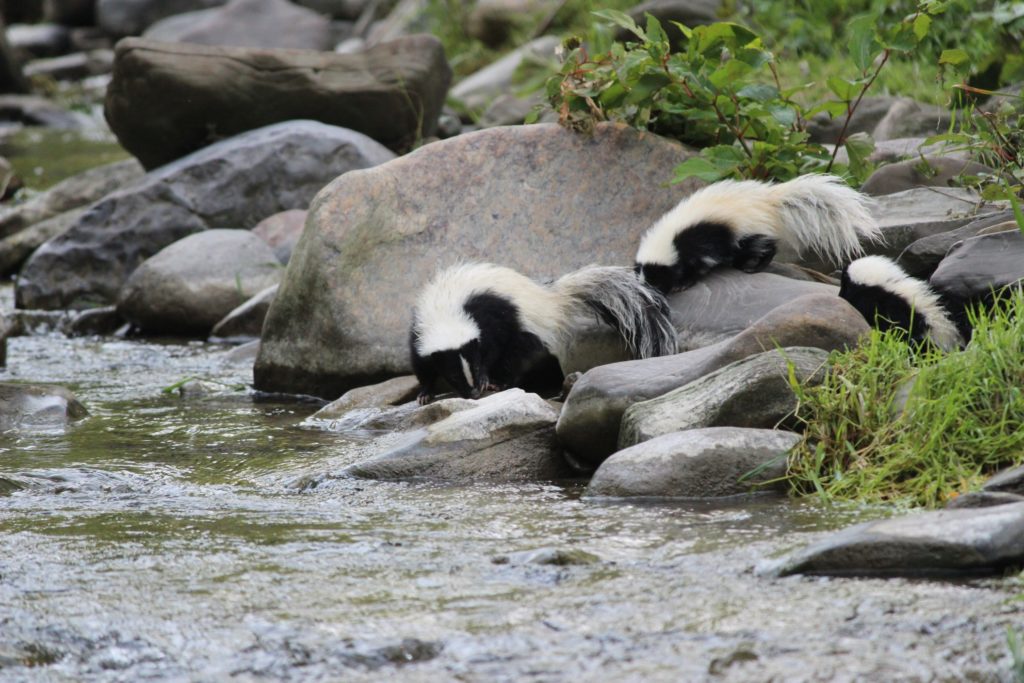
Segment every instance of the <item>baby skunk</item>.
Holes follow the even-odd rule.
[[[414,308],[410,337],[412,367],[422,387],[417,401],[422,405],[431,401],[441,378],[464,398],[477,397],[484,389],[529,385],[531,373],[545,373],[558,384],[562,382],[560,360],[564,357],[579,327],[595,314],[621,335],[633,357],[643,358],[671,354],[676,352],[676,333],[670,319],[667,303],[660,293],[640,282],[628,267],[586,267],[543,285],[509,268],[486,263],[457,265],[439,272],[421,293]]]
[[[946,352],[962,347],[964,341],[938,296],[926,282],[910,276],[891,260],[882,256],[868,256],[853,261],[843,270],[839,295],[860,312],[868,322],[883,331],[892,328],[904,329],[911,341],[919,344],[927,340]]]
[[[878,242],[881,232],[868,209],[871,199],[848,186],[837,176],[817,174],[804,176],[779,184],[756,181],[720,181],[697,191],[658,220],[642,237],[636,257],[635,269],[640,278],[667,294],[690,286],[715,267],[729,265],[747,272],[756,272],[766,267],[775,256],[777,241],[782,240],[800,253],[810,249],[826,260],[842,263],[862,253],[861,238]]]

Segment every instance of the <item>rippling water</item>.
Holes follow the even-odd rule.
[[[278,680],[528,681],[1011,680],[1005,627],[1022,624],[1021,583],[1014,577],[965,583],[760,577],[751,570],[763,559],[809,543],[826,531],[875,513],[842,513],[793,501],[761,500],[712,505],[610,503],[580,500],[580,483],[452,486],[345,479],[335,476],[343,467],[378,451],[382,445],[297,427],[315,405],[255,400],[249,389],[252,363],[229,363],[223,346],[33,336],[11,340],[4,380],[60,383],[75,390],[92,415],[68,430],[0,434],[0,681]],[[163,390],[193,376],[206,380],[207,394],[189,396]],[[589,561],[544,563],[582,550]]]

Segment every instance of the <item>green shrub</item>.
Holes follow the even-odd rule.
[[[804,439],[790,454],[788,481],[796,494],[817,494],[828,500],[848,500],[936,506],[959,494],[978,488],[985,479],[1000,469],[1024,463],[1024,295],[1019,290],[987,315],[976,316],[973,339],[964,351],[947,354],[932,350],[914,351],[900,334],[873,332],[866,342],[849,352],[833,354],[827,380],[817,388],[795,387],[799,400],[797,418],[805,426]]]

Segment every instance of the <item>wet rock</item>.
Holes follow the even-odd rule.
[[[290,259],[292,251],[302,233],[307,215],[307,211],[303,209],[294,209],[274,214],[262,220],[251,231],[270,245],[281,264],[287,264]]]
[[[646,26],[645,15],[649,13],[658,19],[672,43],[678,45],[682,37],[682,32],[671,22],[679,22],[689,27],[710,24],[720,20],[720,16],[723,12],[723,3],[719,0],[648,0],[629,10],[629,14],[641,28]],[[637,36],[621,28],[616,32],[616,41],[635,41]]]
[[[5,122],[16,123],[28,126],[37,126],[65,130],[76,130],[82,128],[87,118],[84,114],[77,114],[67,110],[42,97],[31,95],[0,95],[0,123]]]
[[[106,49],[87,52],[79,52],[58,57],[34,60],[25,65],[24,70],[25,75],[29,77],[42,76],[61,81],[76,81],[95,76],[108,74],[112,71],[114,52]]]
[[[991,507],[1008,504],[1024,502],[1024,496],[1002,491],[974,491],[955,497],[946,504],[945,509],[958,509]]]
[[[977,509],[960,509],[923,512],[859,525],[846,529],[794,554],[769,570],[780,575],[803,574],[842,576],[952,577],[997,574],[1024,561],[1024,502]]]
[[[0,383],[0,432],[15,429],[39,429],[60,428],[87,416],[88,412],[71,391],[60,386],[4,383]]]
[[[362,134],[310,121],[293,121],[249,132],[204,149],[150,173],[132,187],[108,195],[93,205],[68,231],[44,244],[24,265],[16,285],[16,303],[21,308],[80,308],[113,303],[130,273],[155,252],[189,234],[217,226],[251,227],[267,216],[282,210],[307,206],[314,194],[326,183],[349,170],[368,167],[392,158],[393,154]]]
[[[283,0],[232,0],[220,7],[169,17],[150,26],[143,35],[147,40],[212,45],[291,49],[330,50],[334,44],[331,20],[319,13]]]
[[[163,18],[182,13],[224,5],[227,0],[96,0],[96,22],[109,35],[116,38],[139,35],[148,27]]]
[[[496,556],[491,559],[493,564],[523,565],[527,564],[555,566],[582,566],[598,564],[602,561],[597,555],[578,549],[544,548],[537,549]]]
[[[775,308],[734,337],[713,345],[672,356],[636,361],[629,361],[597,367],[584,374],[573,386],[567,397],[557,425],[557,434],[564,447],[581,461],[597,465],[617,449],[622,414],[633,404],[660,396],[736,361],[775,347],[807,346],[829,351],[854,346],[861,335],[869,332],[869,327],[857,311],[835,295],[815,294],[801,297]]]
[[[254,338],[259,338],[263,323],[268,309],[278,289],[278,285],[274,284],[258,293],[228,313],[225,317],[215,324],[210,333],[211,340],[240,341],[248,341]]]
[[[37,311],[15,310],[11,317],[12,328],[11,336],[34,336],[61,333],[71,318],[72,313],[68,311]]]
[[[253,341],[240,345],[223,353],[221,357],[224,363],[251,366],[258,354],[260,343],[258,339]]]
[[[124,40],[117,44],[114,73],[105,101],[105,116],[121,144],[149,169],[171,161],[221,138],[282,121],[310,118],[363,133],[389,147],[404,150],[421,138],[432,135],[452,76],[439,41],[430,35],[410,36],[351,55],[309,51],[274,51],[240,47],[219,47],[160,43],[139,39]]]
[[[928,236],[915,241],[906,247],[900,255],[898,261],[901,267],[910,275],[920,278],[929,277],[954,244],[983,233],[993,233],[1017,229],[1011,209],[994,213],[987,216],[970,222],[958,228]]]
[[[463,108],[472,111],[482,111],[498,96],[508,93],[512,86],[513,75],[524,60],[533,58],[548,60],[553,58],[555,48],[561,43],[557,36],[542,36],[515,50],[489,65],[463,79],[451,89],[450,98],[459,102]]]
[[[214,325],[237,307],[276,284],[281,276],[281,268],[269,247],[264,242],[247,230],[212,229],[183,238],[166,247],[140,265],[125,283],[117,304],[118,314],[145,332],[206,336]]]
[[[884,243],[870,246],[869,253],[880,254],[895,258],[910,244],[922,238],[950,231],[977,220],[1008,208],[1006,202],[983,202],[976,191],[960,188],[918,188],[878,197],[876,206],[873,211],[882,229]]]
[[[796,347],[787,347],[757,354],[735,362],[654,399],[632,404],[623,414],[619,437],[619,448],[623,449],[671,432],[717,426],[763,428],[775,428],[796,409],[797,400],[789,383],[789,367],[791,363],[797,380],[810,387],[821,382],[825,375],[828,353],[820,349]]]
[[[414,375],[407,375],[390,379],[380,383],[350,390],[339,398],[320,409],[309,419],[318,420],[332,420],[342,418],[352,410],[364,408],[379,408],[392,407],[415,400],[419,387],[418,381]]]
[[[66,179],[16,206],[0,209],[0,237],[6,237],[35,224],[68,211],[91,203],[116,190],[125,189],[145,174],[141,166],[134,158],[89,169]]]
[[[1018,229],[993,234],[983,235],[967,239],[954,245],[940,263],[928,281],[941,294],[955,301],[968,302],[989,300],[992,292],[1021,281],[1024,277],[1024,235]]]
[[[95,20],[95,10],[96,0],[43,0],[43,20],[49,22],[66,26],[91,26]]]
[[[0,240],[0,274],[9,275],[16,273],[37,248],[49,240],[63,234],[80,219],[86,209],[73,209],[42,221]]]
[[[875,141],[880,141],[919,136],[927,137],[948,131],[950,127],[952,112],[946,108],[918,102],[908,98],[899,98],[892,105],[886,114],[874,128],[871,134]]]
[[[1005,492],[1020,495],[1024,495],[1024,467],[1015,467],[1003,471],[995,475],[987,481],[982,489],[989,492]]]
[[[255,381],[259,390],[335,397],[349,388],[410,372],[408,341],[409,317],[417,291],[438,269],[461,259],[485,259],[499,253],[503,263],[533,277],[557,276],[589,263],[630,264],[641,231],[700,183],[696,181],[653,191],[690,152],[676,143],[622,126],[601,125],[593,137],[576,135],[552,123],[531,126],[489,129],[434,143],[374,170],[344,175],[322,191],[313,205],[278,296],[268,314]],[[415,192],[395,191],[401,187],[415,188]]]
[[[963,175],[974,176],[985,174],[995,175],[995,171],[989,167],[973,161],[948,157],[927,157],[923,159],[912,159],[883,166],[874,172],[859,189],[866,194],[879,196],[925,186],[940,187],[950,187],[955,185],[958,177]]]
[[[748,429],[728,427],[713,427],[668,433],[617,452],[604,461],[594,474],[586,492],[586,496],[629,497],[641,496],[698,498],[730,496],[768,490],[766,483],[778,480],[786,474],[786,454],[800,439],[799,435],[789,432],[766,429]],[[770,488],[779,489],[778,482]]]
[[[35,58],[58,56],[67,53],[70,47],[70,37],[67,27],[55,24],[13,24],[7,28],[6,35],[10,47],[25,60]]]
[[[554,425],[558,412],[541,398],[518,389],[511,389],[476,401],[455,400],[462,409],[410,435],[411,443],[404,444],[384,454],[346,469],[344,474],[375,479],[402,479],[425,478],[456,482],[483,481],[524,481],[557,479],[571,475],[568,465],[562,457],[554,435]]]
[[[63,331],[69,336],[79,336],[110,335],[120,328],[125,322],[118,312],[115,306],[106,306],[77,312],[65,323]]]
[[[855,133],[871,133],[877,125],[888,112],[896,100],[896,97],[886,96],[875,97],[869,96],[862,99],[848,125],[845,132],[846,137]],[[833,118],[825,112],[820,112],[808,121],[807,129],[812,142],[837,145],[846,120],[846,114]]]
[[[3,16],[0,16],[0,94],[7,93],[26,93],[30,90],[28,82],[22,72],[21,62],[10,45],[6,37],[6,27]]]

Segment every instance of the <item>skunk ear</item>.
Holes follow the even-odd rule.
[[[767,235],[756,234],[745,236],[739,240],[733,262],[733,266],[746,272],[757,272],[763,270],[774,258],[777,248],[777,240]]]

